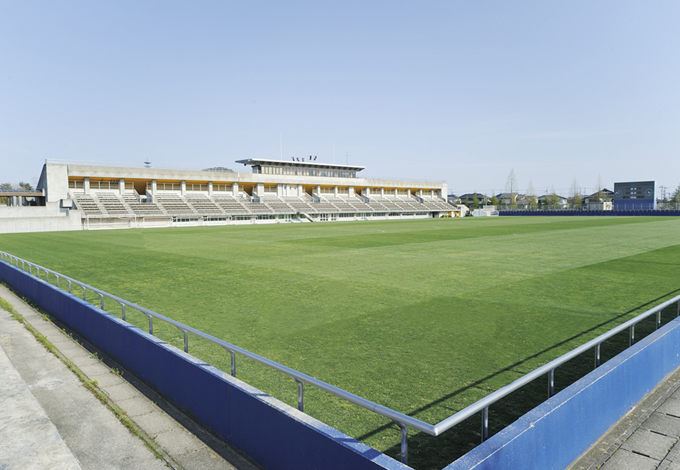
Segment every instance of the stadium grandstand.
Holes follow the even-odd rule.
[[[366,179],[356,176],[365,167],[302,161],[247,159],[236,162],[252,168],[250,173],[238,173],[220,168],[198,171],[82,165],[46,162],[37,185],[36,207],[18,206],[0,208],[0,216],[4,221],[4,232],[176,226],[291,222],[296,223],[363,220],[384,220],[414,218],[433,218],[459,216],[461,208],[446,201],[447,185],[443,183]]]

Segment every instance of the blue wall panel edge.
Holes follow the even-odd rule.
[[[325,469],[405,469],[409,467],[225,373],[100,309],[0,260],[0,279],[84,337],[98,348],[115,359],[145,382],[195,419],[266,468]]]
[[[499,216],[680,216],[680,210],[652,210],[648,209],[628,210],[614,210],[605,211],[596,210],[586,211],[571,210],[558,211],[545,210],[537,211],[526,211],[522,210],[512,211],[499,210]]]
[[[565,468],[590,447],[603,434],[659,383],[680,365],[680,319],[675,319],[660,329],[562,391],[544,403],[523,416],[517,421],[450,465],[444,470],[497,470],[526,469],[556,470]]]

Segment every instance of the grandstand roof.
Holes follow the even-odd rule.
[[[362,166],[356,166],[324,163],[312,161],[290,161],[280,160],[258,159],[245,159],[236,161],[236,163],[241,163],[244,165],[256,165],[279,166],[293,167],[312,168],[318,168],[342,170],[360,171],[366,168]]]
[[[37,197],[44,196],[44,190],[38,190],[10,189],[8,190],[0,190],[0,197],[11,197],[15,196],[26,197]]]

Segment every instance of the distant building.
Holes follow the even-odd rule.
[[[476,194],[478,207],[488,203],[489,199],[486,195],[479,193],[467,193],[460,196],[460,203],[465,205],[469,207],[473,206],[475,196]]]
[[[544,208],[553,208],[552,205],[556,209],[563,209],[568,207],[568,198],[562,196],[550,194],[546,194],[538,197],[539,206],[540,205]],[[552,201],[553,197],[557,197],[555,202]]]
[[[613,206],[612,200],[614,195],[614,192],[605,188],[602,190],[583,197],[583,206],[588,210],[612,210]]]
[[[520,205],[519,202],[525,200],[525,195],[517,193],[501,193],[496,196],[500,205],[510,206],[514,202]]]

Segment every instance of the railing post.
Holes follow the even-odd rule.
[[[84,301],[88,300],[86,298],[86,287],[82,286],[81,286],[83,289],[83,299]]]
[[[295,378],[294,379],[298,386],[298,410],[302,412],[304,411],[304,384],[299,380]]]
[[[599,343],[596,345],[595,352],[595,368],[599,367],[600,365],[600,349],[601,343]]]
[[[122,320],[125,321],[126,321],[126,308],[125,304],[121,303],[120,304],[122,308]]]
[[[60,276],[55,274],[56,276],[56,285],[58,289],[60,286]]]
[[[152,334],[153,336],[153,317],[150,315],[148,315],[149,321],[149,334]]]
[[[481,441],[484,442],[488,439],[488,407],[484,407],[482,411],[482,420],[481,437]]]
[[[100,293],[99,292],[100,300],[100,307],[103,311],[104,309],[104,295]]]
[[[549,398],[553,396],[554,394],[554,369],[550,369],[548,376],[549,386]]]
[[[68,290],[69,294],[72,294],[72,285],[71,280],[68,280]]]
[[[633,345],[635,341],[635,325],[632,325],[630,328],[629,347]]]
[[[184,340],[184,352],[187,353],[188,353],[188,332],[187,330],[183,330]]]
[[[401,462],[406,465],[408,464],[408,445],[407,441],[408,435],[408,430],[406,426],[400,422],[394,421],[400,429],[401,433]]]
[[[661,311],[660,309],[657,313],[657,316],[656,329],[659,329],[661,326]]]

